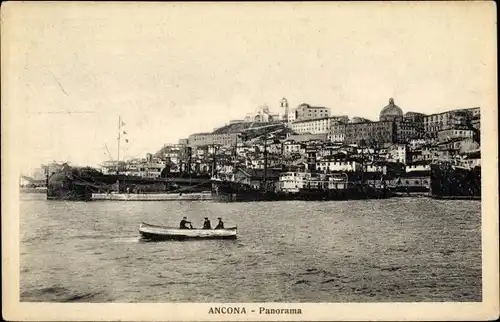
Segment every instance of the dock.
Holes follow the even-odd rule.
[[[201,201],[212,200],[212,194],[209,192],[203,192],[199,193],[152,193],[146,194],[124,193],[93,193],[91,200],[102,201],[108,200],[109,201],[174,201],[178,200],[193,201]]]

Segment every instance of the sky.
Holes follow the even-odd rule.
[[[292,108],[304,102],[329,107],[333,115],[359,116],[375,120],[391,96],[404,112],[413,111],[427,114],[467,107],[496,108],[496,60],[495,7],[489,2],[382,3],[363,2],[359,3],[138,3],[75,3],[11,4],[2,8],[2,29],[2,106],[11,125],[8,135],[19,149],[10,148],[10,152],[22,151],[19,160],[20,169],[28,169],[50,161],[68,161],[72,164],[95,166],[110,158],[116,159],[118,116],[123,119],[129,144],[122,144],[121,158],[142,157],[149,152],[154,153],[166,143],[175,143],[193,133],[210,131],[255,110],[266,103],[273,112],[279,112],[279,102],[284,96]]]

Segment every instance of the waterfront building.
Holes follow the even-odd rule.
[[[157,178],[161,177],[162,170],[165,168],[165,163],[158,160],[148,159],[150,160],[140,159],[136,159],[127,162],[125,169],[123,173],[130,176],[137,176],[145,178]]]
[[[280,175],[279,180],[279,187],[282,192],[286,192],[295,193],[300,191],[300,189],[305,189],[305,184],[311,173],[305,172],[285,172]]]
[[[122,161],[118,162],[115,160],[106,160],[108,161],[104,161],[100,166],[100,169],[103,174],[116,174],[118,170],[121,174],[126,168],[126,162]]]
[[[379,121],[390,121],[394,122],[403,120],[403,112],[401,108],[394,103],[394,99],[390,97],[389,102],[389,104],[382,109],[379,116]]]
[[[166,166],[166,162],[152,156],[149,152],[144,159],[132,159],[132,160],[116,162],[115,160],[105,161],[101,166],[101,172],[104,174],[116,174],[118,166],[120,174],[121,174],[146,178],[156,178],[160,177],[163,170]]]
[[[388,151],[387,156],[387,160],[401,163],[406,164],[408,160],[407,148],[406,144],[393,144],[386,150]]]
[[[324,157],[316,162],[316,170],[320,172],[326,173],[331,172],[350,172],[357,171],[361,169],[361,162],[351,159],[344,155],[340,154],[339,155],[335,155]]]
[[[341,174],[333,174],[313,173],[297,171],[295,172],[285,172],[280,175],[279,180],[279,191],[287,193],[296,193],[303,189],[329,189],[333,190],[346,188],[345,183],[345,175]]]
[[[421,161],[416,161],[410,162],[406,164],[405,169],[407,173],[415,171],[425,171],[430,172],[431,168],[430,170],[431,161],[429,160],[419,160]]]
[[[391,184],[393,187],[402,188],[403,190],[410,191],[428,192],[430,188],[430,171],[412,171],[405,174],[404,176],[395,178],[391,180]]]
[[[238,133],[224,133],[220,134],[208,133],[197,133],[189,136],[188,141],[190,147],[195,147],[203,145],[219,145],[223,146],[234,145],[237,139]]]
[[[260,169],[245,169],[239,168],[234,175],[233,180],[237,182],[248,185],[255,189],[260,189],[263,182],[264,176],[264,170]],[[267,188],[273,190],[280,184],[278,184],[280,173],[280,171],[274,169],[268,168],[266,174]]]
[[[476,150],[470,151],[462,154],[461,157],[462,155],[461,165],[467,168],[471,169],[477,166],[481,166],[481,155],[480,148]]]
[[[331,117],[327,116],[325,117],[311,119],[297,120],[290,125],[291,129],[295,132],[300,134],[309,133],[314,134],[325,133],[329,133],[331,129],[332,125],[341,123],[344,124],[348,122],[348,116],[335,116]]]

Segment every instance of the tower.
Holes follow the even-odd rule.
[[[287,122],[288,121],[288,117],[289,109],[288,102],[286,98],[282,98],[280,102],[280,110],[284,111],[282,117],[283,121]]]

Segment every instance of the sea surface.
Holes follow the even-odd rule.
[[[48,301],[53,302],[364,302],[481,301],[481,217],[479,201],[452,201],[421,198],[398,198],[382,200],[318,202],[293,202],[216,203],[209,201],[122,202],[116,201],[76,202],[46,201],[44,194],[22,194],[20,207],[21,251],[20,284],[22,302]],[[201,241],[141,242],[137,230],[141,221],[162,225],[177,226],[182,216],[187,216],[195,226],[201,226],[204,217],[209,217],[214,225],[220,215],[227,226],[238,225],[238,240]]]

